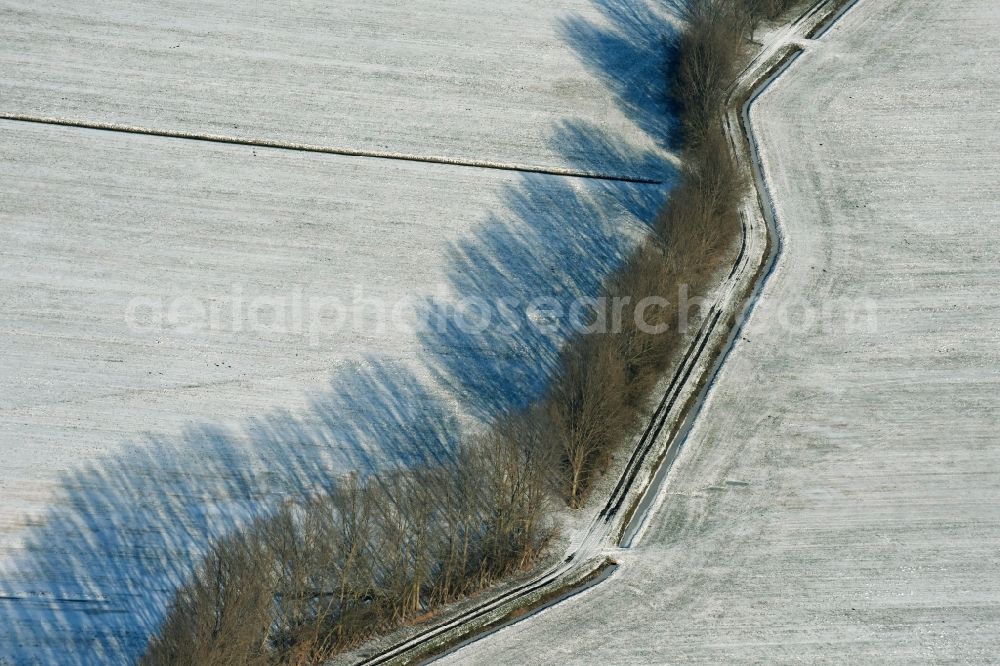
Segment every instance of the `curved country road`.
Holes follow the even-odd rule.
[[[446,663],[698,663],[816,661],[863,663],[992,660],[1000,634],[1000,577],[995,576],[1000,539],[1000,243],[996,242],[1000,211],[1000,137],[994,117],[1000,105],[1000,51],[993,38],[1000,28],[1000,7],[988,0],[956,4],[917,0],[861,0],[818,40],[798,40],[805,53],[760,96],[750,115],[784,241],[782,257],[706,401],[634,547],[615,553],[622,565],[607,582],[445,657]]]
[[[802,51],[799,41],[812,32],[826,32],[843,14],[834,10],[851,6],[836,0],[819,0],[804,9],[798,19],[765,35],[758,53],[739,75],[731,90],[725,129],[735,155],[752,174],[756,193],[743,204],[743,242],[730,273],[719,289],[666,386],[665,391],[600,512],[574,536],[562,561],[525,582],[484,597],[479,603],[363,657],[361,664],[412,663],[453,644],[445,653],[454,651],[586,591],[615,575],[616,569],[597,573],[606,556],[615,559],[638,542],[655,505],[663,499],[665,479],[684,444],[728,355],[740,339],[740,333],[778,259],[782,245],[774,214],[774,205],[763,174],[758,144],[750,126],[749,112],[756,99],[789,68]],[[544,595],[559,595],[556,600],[539,605],[538,599]]]

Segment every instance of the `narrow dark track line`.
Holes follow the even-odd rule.
[[[640,439],[638,446],[634,448],[629,460],[607,503],[598,515],[608,521],[617,514],[665,423],[667,417],[674,405],[681,389],[692,371],[719,317],[714,305],[706,316],[675,372],[668,387]]]
[[[405,645],[418,644],[426,639],[442,633],[453,627],[475,620],[503,605],[518,600],[531,593],[549,584],[564,573],[565,569],[561,567],[550,571],[540,578],[536,578],[510,590],[504,596],[484,605],[473,608],[443,625],[435,626],[417,634],[401,644],[363,662],[372,666],[386,663],[400,655],[397,651]]]
[[[600,584],[612,576],[618,569],[620,565],[614,564],[607,568],[595,578],[566,591],[552,599],[532,609],[523,615],[519,615],[492,627],[482,634],[468,638],[440,653],[416,662],[421,665],[430,663],[454,653],[466,646],[485,638],[515,624],[522,622],[543,611],[582,593]]]
[[[859,0],[841,0],[841,4],[838,8],[830,17],[826,22],[816,27],[806,35],[807,39],[818,40],[824,35],[850,11],[858,4]]]
[[[668,471],[687,437],[718,377],[720,371],[733,348],[772,274],[776,269],[783,245],[780,228],[777,223],[774,203],[766,184],[757,143],[750,124],[749,111],[754,101],[797,60],[802,53],[801,49],[789,54],[765,79],[758,81],[739,110],[739,132],[747,141],[758,200],[771,241],[771,246],[744,307],[732,327],[723,346],[711,367],[705,373],[706,381],[698,393],[693,407],[673,434],[664,459],[658,466],[653,480],[644,491],[644,499],[655,497],[659,486],[658,479]],[[705,317],[698,332],[693,339],[627,464],[607,503],[590,528],[591,533],[599,523],[609,521],[620,509],[622,502],[632,488],[642,464],[662,430],[682,387],[689,381],[697,363],[704,353],[712,334],[720,323],[723,313],[715,303]],[[564,561],[537,577],[484,604],[459,615],[445,624],[430,628],[362,662],[366,664],[383,664],[391,661],[427,638],[480,617],[506,603],[517,600],[555,581],[573,566],[574,551]],[[641,504],[623,528],[618,547],[628,548],[642,524]],[[746,246],[747,223],[743,219],[743,241],[729,278],[747,263]],[[819,0],[794,22],[793,26],[814,15],[831,0]],[[847,4],[824,28],[824,32],[859,1],[847,0]],[[727,120],[727,134],[734,149],[734,133]],[[754,58],[737,79],[758,63],[759,58]],[[473,642],[483,636],[475,636],[463,641],[463,645]]]
[[[232,136],[170,130],[162,130],[121,124],[14,114],[0,113],[0,120],[156,137],[253,147],[343,156],[400,161],[547,175],[638,184],[662,185],[663,181],[658,179],[556,167],[549,167],[490,161],[432,156],[325,146],[275,140],[243,138]]]

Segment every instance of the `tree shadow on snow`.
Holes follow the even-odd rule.
[[[420,334],[426,359],[438,381],[452,390],[467,409],[486,422],[506,411],[527,405],[545,389],[559,351],[584,311],[573,304],[597,296],[603,279],[623,262],[646,232],[674,174],[671,165],[651,153],[639,156],[664,183],[659,185],[523,174],[504,191],[504,207],[490,215],[486,223],[449,249],[447,276],[450,296],[425,301]],[[602,133],[568,123],[558,129],[559,145],[577,154],[608,155],[613,145]]]
[[[132,663],[162,619],[175,588],[184,581],[210,541],[287,499],[324,491],[346,469],[369,475],[388,466],[421,464],[446,459],[459,440],[458,416],[409,368],[372,358],[337,372],[328,389],[313,396],[306,413],[293,416],[280,410],[251,420],[238,432],[204,424],[175,438],[151,438],[64,476],[56,501],[40,523],[26,529],[24,550],[4,571],[0,592],[0,618],[5,624],[0,663]],[[654,184],[528,174],[512,176],[499,207],[467,238],[449,248],[446,275],[450,298],[427,299],[420,310],[418,334],[424,353],[421,360],[435,383],[448,389],[466,412],[483,422],[528,403],[544,390],[558,353],[575,323],[567,308],[576,300],[596,295],[604,277],[620,265],[652,221],[676,174],[665,149],[675,146],[676,124],[667,104],[661,69],[670,63],[673,28],[663,12],[641,2],[598,0],[599,24],[574,16],[560,23],[561,34],[588,69],[602,80],[624,115],[645,134],[644,148],[602,127],[569,121],[552,128],[552,140],[568,166],[591,171],[614,172],[659,182]],[[480,329],[465,306],[487,313],[491,325]],[[546,313],[526,311],[530,303],[556,306]]]
[[[671,150],[679,149],[680,131],[676,109],[670,98],[666,73],[673,67],[676,57],[677,26],[674,18],[681,12],[685,0],[663,0],[656,2],[617,0],[591,0],[604,21],[596,23],[578,15],[564,19],[559,26],[564,41],[571,47],[588,70],[604,83],[622,112],[659,146]]]
[[[28,555],[5,570],[0,595],[0,613],[5,622],[0,662],[60,664],[126,663],[135,660],[162,619],[175,588],[185,580],[209,542],[283,501],[327,491],[345,469],[367,474],[393,466],[416,466],[444,460],[456,446],[458,429],[453,418],[405,368],[374,361],[337,372],[328,390],[314,396],[308,409],[298,417],[278,410],[250,421],[239,432],[206,425],[191,429],[178,439],[153,438],[69,474],[61,480],[57,500],[40,525],[30,530],[23,548]]]

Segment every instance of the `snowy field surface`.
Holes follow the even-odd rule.
[[[307,2],[291,5],[191,2],[116,2],[0,2],[0,116],[36,116],[347,149],[561,168],[639,177],[652,184],[273,149],[0,120],[0,630],[0,663],[128,663],[163,615],[164,604],[208,539],[290,493],[315,491],[334,474],[433,459],[453,446],[460,426],[473,426],[539,392],[565,331],[563,318],[541,329],[534,313],[487,308],[491,324],[482,330],[461,306],[549,298],[564,306],[593,290],[644,232],[675,171],[659,80],[670,21],[638,2]]]
[[[542,166],[593,166],[593,155],[583,150],[568,151],[558,132],[581,127],[642,149],[657,150],[657,141],[641,130],[663,120],[643,97],[650,84],[634,66],[650,54],[635,49],[658,49],[663,26],[650,24],[650,9],[643,2],[430,0],[407,2],[343,0],[287,3],[169,0],[153,3],[130,0],[103,0],[99,2],[4,0],[0,30],[0,88],[4,114],[28,114],[364,150],[473,159]],[[622,106],[609,91],[609,85],[629,99]],[[643,110],[645,128],[636,127],[637,110]]]
[[[611,580],[573,599],[455,653],[446,664],[847,663],[995,663],[1000,637],[1000,198],[1000,44],[1000,6],[992,0],[945,3],[928,0],[861,0],[830,32],[805,46],[806,52],[756,104],[752,115],[784,236],[784,254],[669,478],[662,504],[637,548],[620,554],[626,564]],[[843,314],[857,313],[853,326]]]

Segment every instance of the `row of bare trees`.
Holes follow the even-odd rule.
[[[734,78],[748,39],[761,20],[773,18],[790,8],[797,0],[674,0],[686,24],[677,44],[677,57],[668,74],[683,133],[683,177],[658,215],[654,231],[604,287],[607,300],[630,298],[620,315],[620,330],[582,335],[564,349],[560,371],[542,405],[551,441],[558,443],[564,500],[573,508],[583,503],[592,480],[609,464],[614,453],[646,409],[650,391],[667,366],[683,334],[679,302],[668,299],[683,287],[691,294],[704,293],[713,282],[740,233],[738,203],[748,185],[732,156],[722,129],[722,113],[728,89]],[[648,297],[662,297],[660,308],[636,318],[635,308]]]
[[[759,21],[787,9],[791,0],[685,0],[677,66],[669,73],[684,132],[683,178],[658,216],[654,231],[604,287],[607,297],[629,297],[616,330],[577,336],[566,345],[547,394],[530,408],[501,418],[487,433],[463,445],[449,463],[398,471],[362,480],[352,477],[314,499],[290,504],[212,546],[191,581],[178,591],[165,623],[149,644],[143,662],[152,665],[320,664],[334,654],[464,596],[472,594],[535,561],[551,535],[550,507],[561,502],[578,508],[646,408],[652,388],[669,363],[681,337],[676,302],[644,313],[645,328],[638,326],[634,309],[645,297],[675,294],[682,284],[695,294],[711,284],[739,234],[737,204],[745,185],[722,134],[720,112],[744,45]]]
[[[550,535],[549,505],[552,462],[539,458],[546,450],[520,422],[496,429],[462,448],[448,464],[396,471],[361,481],[351,476],[329,492],[306,502],[290,504],[212,546],[193,579],[178,592],[164,626],[147,648],[144,663],[205,665],[242,664],[319,664],[338,651],[484,587],[534,561]]]

